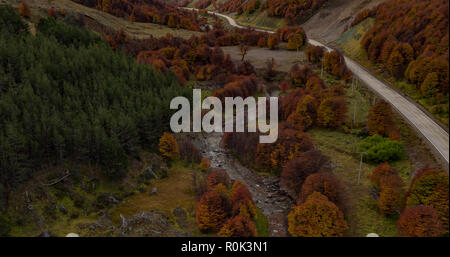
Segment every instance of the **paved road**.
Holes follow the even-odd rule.
[[[345,56],[344,56],[347,67],[353,72],[353,74],[361,80],[375,92],[382,97],[392,105],[429,143],[436,155],[444,162],[448,170],[449,162],[449,134],[414,104],[369,73],[369,72],[356,62]],[[209,14],[213,14],[225,18],[230,24],[232,26],[240,28],[249,28],[240,25],[232,18],[226,15],[214,12],[208,11]],[[312,45],[317,45],[325,47],[328,51],[332,51],[333,49],[313,39],[308,39],[308,42]],[[259,29],[254,30],[269,33],[274,33],[274,31]],[[186,8],[191,10],[194,8]]]
[[[432,119],[428,116],[414,104],[371,74],[363,67],[348,57],[344,56],[345,61],[347,66],[353,73],[357,77],[388,102],[427,140],[431,145],[437,154],[445,163],[448,168],[449,162],[449,136],[447,132]],[[311,45],[317,45],[325,47],[330,52],[332,49],[319,42],[312,39],[307,39]]]

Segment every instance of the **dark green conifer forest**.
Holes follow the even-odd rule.
[[[0,154],[0,189],[7,204],[9,191],[33,175],[35,171],[44,165],[60,164],[67,160],[85,162],[102,168],[106,176],[115,179],[122,177],[126,171],[128,156],[136,156],[141,149],[152,149],[164,131],[168,131],[171,112],[168,107],[171,99],[176,96],[183,95],[188,97],[189,89],[180,87],[175,76],[170,71],[167,75],[157,72],[148,65],[138,65],[134,59],[121,51],[113,51],[105,40],[94,34],[83,29],[72,26],[53,18],[41,18],[37,26],[36,36],[30,35],[28,27],[11,7],[0,7]]]

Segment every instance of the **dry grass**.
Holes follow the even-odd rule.
[[[178,207],[184,208],[188,214],[193,214],[197,200],[193,180],[193,173],[197,172],[192,169],[184,167],[180,164],[176,164],[168,171],[168,177],[160,180],[153,181],[145,188],[145,192],[138,193],[125,199],[119,206],[111,210],[113,222],[117,222],[120,220],[119,215],[129,216],[141,211],[145,211],[158,210],[166,212],[167,216],[172,216],[172,210]],[[153,195],[149,195],[153,187],[157,187],[157,194]]]
[[[173,29],[162,25],[150,23],[131,22],[125,18],[119,18],[96,9],[87,7],[76,3],[70,0],[58,0],[54,1],[42,0],[28,0],[27,2],[31,9],[33,14],[45,11],[52,7],[58,12],[63,9],[69,14],[74,13],[84,15],[91,29],[95,30],[99,30],[101,26],[104,26],[115,31],[122,29],[131,37],[140,39],[150,37],[148,36],[160,37],[164,36],[168,33],[172,34],[172,35],[188,39],[192,35],[200,35],[201,32],[192,31],[181,29]],[[17,8],[19,3],[11,0],[6,0]]]

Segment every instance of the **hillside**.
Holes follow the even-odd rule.
[[[338,39],[344,30],[348,27],[359,12],[364,9],[373,7],[386,0],[330,0],[318,12],[302,25],[309,37],[317,39],[325,43],[329,43]]]
[[[311,38],[315,38],[327,43],[337,40],[341,34],[350,24],[358,13],[365,8],[372,8],[385,0],[376,0],[372,1],[364,0],[346,0],[310,1],[305,4],[307,7],[302,7],[304,3],[296,1],[282,1],[270,0],[266,1],[224,0],[219,0],[215,2],[216,8],[214,8],[211,0],[202,1],[194,0],[189,3],[188,7],[203,8],[210,10],[217,9],[222,12],[235,14],[235,19],[242,24],[272,30],[291,24],[301,24]]]
[[[389,63],[380,62],[377,68],[404,68],[402,60],[421,61],[420,56],[435,60],[445,59],[445,48],[434,40],[443,33],[442,10],[415,12],[406,10],[425,6],[402,0],[391,0],[404,5],[383,5],[374,11],[360,12],[374,1],[290,1],[268,0],[231,1],[89,0],[60,1],[32,0],[16,3],[0,6],[0,236],[62,236],[74,233],[80,236],[204,237],[205,242],[220,237],[363,237],[373,232],[380,236],[448,236],[448,174],[419,137],[424,134],[427,139],[443,139],[439,136],[429,137],[435,122],[416,132],[407,122],[423,115],[422,111],[407,116],[402,110],[415,108],[414,104],[398,105],[406,100],[342,53],[329,48],[312,39],[313,23],[330,33],[325,35],[349,55],[380,61],[387,52]],[[232,18],[178,8],[189,5],[232,12],[241,23],[257,24],[277,31],[255,30],[236,25]],[[237,97],[247,98],[247,107],[223,114],[223,105]],[[223,131],[223,117],[243,123],[244,131]],[[270,114],[270,130],[264,132],[260,115]],[[440,83],[446,74],[437,66],[430,66]],[[262,142],[263,135],[274,132],[277,137],[273,143]],[[420,24],[413,37],[405,24]],[[198,112],[195,104],[207,98]],[[432,24],[434,29],[423,29],[422,24]],[[307,34],[299,23],[309,26]],[[251,119],[254,110],[259,117]],[[381,94],[384,100],[369,89]]]
[[[352,25],[337,41],[337,45],[343,49],[350,56],[356,59],[381,77],[389,81],[394,88],[406,94],[417,102],[440,122],[444,127],[448,127],[448,55],[449,51],[448,44],[448,1],[386,1],[385,3],[372,9],[367,9],[361,12],[358,19]]]

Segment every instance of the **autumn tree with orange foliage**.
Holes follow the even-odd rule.
[[[384,2],[372,9],[362,11],[352,25],[354,25],[368,17],[374,17],[375,25],[366,33],[361,41],[361,45],[372,62],[383,64],[392,75],[399,80],[405,77],[419,89],[431,86],[431,91],[422,90],[422,95],[435,98],[437,93],[448,95],[449,76],[448,47],[449,42],[448,15],[449,2],[445,0],[390,0]],[[433,74],[432,85],[423,85],[427,76],[436,71],[437,79]]]
[[[231,198],[232,214],[237,215],[239,214],[255,220],[257,217],[256,208],[253,202],[251,193],[246,185],[244,185],[241,181],[237,180],[233,185],[231,192]]]
[[[311,138],[307,134],[300,131],[296,128],[294,124],[284,122],[279,125],[279,133],[277,141],[272,144],[258,144],[256,152],[255,165],[260,169],[270,172],[277,173],[281,171],[282,167],[284,167],[288,161],[314,148]]]
[[[251,193],[245,184],[238,180],[234,181],[233,185],[230,189],[231,180],[225,170],[216,170],[211,172],[205,181],[206,192],[201,196],[200,200],[197,204],[196,215],[196,220],[199,227],[203,232],[215,232],[219,231],[218,236],[244,236],[248,237],[257,235],[254,221],[258,218],[255,205],[253,201]]]
[[[351,77],[351,73],[346,66],[344,58],[342,54],[336,51],[332,51],[325,54],[323,58],[323,64],[324,70],[328,71],[329,72],[333,75],[337,77],[345,80],[349,80]]]
[[[316,64],[321,62],[323,57],[325,53],[325,49],[324,47],[311,45],[312,46],[308,46],[305,51],[305,54],[309,62],[313,63],[317,63]]]
[[[25,18],[30,18],[31,16],[31,12],[28,6],[25,2],[20,2],[18,11],[21,16]]]
[[[317,105],[318,105],[317,101],[313,96],[309,95],[304,95],[298,103],[296,109],[296,113],[298,113],[302,118],[302,124],[301,124],[304,129],[306,129],[312,126],[316,123],[317,117]]]
[[[418,206],[410,207],[403,212],[400,218],[397,223],[397,230],[399,235],[405,237],[438,237],[443,235],[445,231],[438,214],[435,209],[429,206],[420,205]]]
[[[370,135],[378,134],[384,137],[388,137],[395,129],[396,131],[395,125],[393,119],[393,115],[392,110],[390,104],[383,100],[379,100],[370,110],[370,111],[367,123],[367,130]]]
[[[202,158],[201,161],[200,166],[202,171],[205,172],[209,170],[210,166],[210,161],[206,158]]]
[[[168,132],[164,132],[162,137],[160,138],[159,145],[159,150],[162,155],[170,160],[175,160],[179,158],[179,147],[177,142],[174,136]]]
[[[321,126],[327,128],[336,128],[342,125],[345,119],[346,115],[348,109],[347,108],[346,101],[344,96],[337,97],[327,98],[323,100],[318,108],[317,113],[317,123]]]
[[[382,213],[386,215],[390,215],[399,214],[402,208],[403,203],[404,191],[404,185],[403,180],[399,177],[398,172],[395,168],[390,167],[389,163],[383,163],[378,165],[369,176],[369,178],[375,188],[379,193],[379,196],[377,202],[379,209]]]
[[[249,77],[244,75],[231,77],[232,81],[228,83],[222,88],[215,90],[212,95],[218,98],[224,103],[225,97],[237,97],[239,96],[245,98],[255,93],[257,89],[257,81],[256,76],[252,73]],[[240,72],[247,73],[249,69],[253,69],[253,66],[246,67],[244,66],[251,65],[246,61],[244,61],[239,68]]]
[[[218,184],[222,184],[224,186],[228,188],[231,184],[231,180],[226,171],[222,169],[218,169],[211,171],[205,181],[207,189],[209,190],[213,190]]]
[[[54,18],[57,18],[57,14],[54,8],[50,8],[49,10],[48,8],[48,15]]]
[[[377,202],[379,209],[382,213],[386,215],[390,215],[399,214],[401,209],[404,195],[404,191],[403,188],[404,184],[401,178],[397,175],[385,175],[380,178],[380,192],[379,197]]]
[[[238,215],[234,217],[229,219],[228,220],[219,231],[218,235],[224,237],[255,237],[257,236],[257,232],[256,227],[253,221],[247,217],[243,215]]]
[[[296,111],[298,103],[302,98],[305,94],[303,89],[301,88],[294,88],[296,89],[292,90],[287,94],[283,97],[281,98],[280,115],[282,119],[287,119],[290,115]]]
[[[298,199],[297,204],[304,203],[309,196],[314,192],[318,192],[326,196],[329,200],[335,204],[341,209],[343,208],[343,190],[339,180],[334,174],[327,172],[321,172],[309,175],[304,182],[301,188],[301,192]]]
[[[197,204],[196,211],[196,221],[200,229],[205,232],[215,232],[219,231],[229,216],[227,208],[227,199],[216,191],[212,190],[207,192],[202,196]]]
[[[381,178],[385,176],[398,175],[398,171],[394,168],[389,165],[390,164],[386,162],[381,164],[380,164],[376,167],[375,168],[369,176],[369,178],[373,184],[376,188],[380,189],[381,185]]]
[[[448,233],[449,223],[449,176],[447,172],[433,169],[423,169],[416,172],[416,173],[405,196],[405,207],[420,205],[425,205],[433,207],[437,211],[446,234]]]
[[[300,195],[304,181],[312,174],[322,171],[325,171],[325,166],[328,162],[328,158],[322,154],[320,150],[311,150],[301,154],[299,157],[293,159],[286,163],[280,176],[280,185],[287,187],[289,193],[295,198],[296,198]]]
[[[291,83],[292,87],[298,87],[305,88],[307,82],[311,77],[315,76],[315,74],[310,66],[306,65],[302,67],[301,67],[296,64],[297,65],[292,66],[290,71],[290,75]]]
[[[335,204],[329,201],[327,197],[318,192],[314,192],[308,197],[304,203],[294,207],[288,215],[288,231],[292,236],[305,237],[338,237],[343,236],[344,232],[349,228],[343,214]]]

